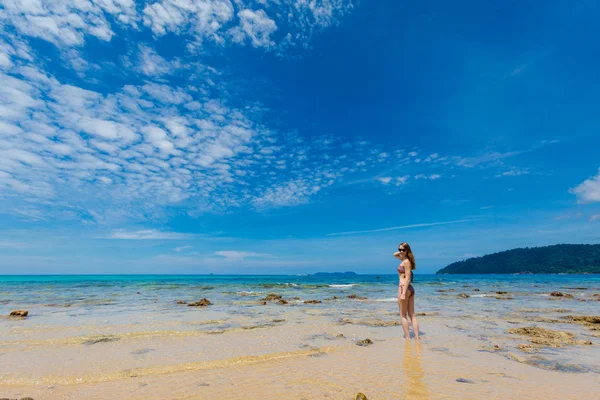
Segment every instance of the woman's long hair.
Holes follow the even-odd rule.
[[[411,268],[412,270],[416,269],[416,263],[414,255],[410,246],[410,245],[407,244],[409,243],[403,242],[399,245],[399,247],[401,246],[408,251],[405,252],[407,257],[411,263]]]

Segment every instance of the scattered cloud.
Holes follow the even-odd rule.
[[[248,9],[243,9],[238,14],[240,21],[240,26],[231,29],[230,33],[235,43],[243,43],[247,38],[254,47],[272,47],[275,43],[271,40],[270,35],[277,30],[277,26],[275,22],[267,16],[264,10],[253,11]]]
[[[531,173],[530,172],[529,169],[521,168],[523,169],[515,168],[514,167],[507,171],[506,171],[496,174],[496,177],[515,176],[527,175]]]
[[[593,215],[589,218],[589,222],[593,222],[600,221],[600,212],[599,214],[595,214]]]
[[[173,73],[173,72],[181,67],[181,62],[177,59],[170,62],[162,57],[153,49],[144,45],[139,45],[139,53],[137,63],[137,69],[142,73],[148,76],[159,76]]]
[[[197,237],[197,235],[185,233],[169,232],[151,229],[145,230],[129,231],[121,230],[117,230],[113,232],[105,238],[109,239],[130,240],[183,240]],[[185,246],[178,249],[183,249],[190,246]]]
[[[384,228],[375,229],[369,230],[353,231],[333,233],[328,234],[328,236],[355,235],[356,234],[371,233],[389,231],[393,230],[408,229],[424,227],[452,224],[470,222],[474,220],[470,219],[462,219],[464,220],[447,221],[430,223],[416,224],[400,226]]]
[[[599,173],[595,176],[589,178],[579,185],[573,188],[568,191],[576,196],[579,203],[587,203],[600,202],[600,168]]]
[[[457,165],[468,168],[472,168],[477,166],[481,166],[502,165],[501,160],[523,153],[522,151],[514,151],[512,152],[489,152],[478,156],[470,157],[462,157],[460,156],[454,157],[454,161]]]
[[[441,175],[439,174],[432,174],[428,175],[422,174],[417,174],[419,175],[415,175],[415,179],[418,180],[424,179],[425,180],[435,180],[441,178]]]
[[[219,256],[224,257],[226,262],[234,262],[241,261],[247,258],[269,258],[274,256],[267,254],[250,252],[236,251],[219,251],[214,254]]]
[[[180,252],[192,249],[194,247],[192,246],[186,245],[188,246],[183,246],[177,247],[174,249],[176,252]]]

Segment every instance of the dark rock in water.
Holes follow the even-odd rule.
[[[562,318],[570,321],[587,325],[593,325],[600,324],[600,316],[574,316],[569,315],[562,317]]]
[[[365,394],[362,393],[362,392],[358,392],[360,393],[357,393],[354,400],[368,400],[368,399]]]
[[[348,295],[347,298],[353,299],[357,298],[357,295],[355,294],[350,294],[352,295]]]
[[[177,299],[176,304],[180,305],[184,305],[187,304],[187,301],[182,300],[178,300]]]
[[[261,300],[266,301],[268,301],[281,300],[283,296],[272,293],[269,293],[266,297]]]
[[[300,298],[298,297],[293,297],[294,300],[300,300]]]
[[[304,303],[307,304],[318,304],[323,302],[319,300],[318,300],[305,300]]]
[[[274,319],[272,322],[277,323],[284,322],[287,320],[283,319]]]
[[[333,300],[339,299],[339,297],[335,296],[333,296]]]
[[[459,378],[455,380],[457,381],[455,382],[463,383],[467,383],[471,384],[475,383],[471,380],[463,378]]]
[[[261,303],[262,305],[266,305],[268,303],[266,301],[262,301]]]
[[[478,292],[481,290],[478,288],[473,289],[474,291]]]
[[[563,293],[558,291],[554,291],[550,293],[550,296],[554,297],[558,297],[573,298],[573,295],[567,293]]]
[[[135,293],[137,294],[142,294],[139,292],[139,291]]]
[[[495,293],[499,295],[507,294],[509,292],[503,291],[496,291]]]
[[[366,339],[360,340],[356,342],[356,345],[361,346],[368,346],[374,343],[373,342],[371,339],[367,338]]]
[[[10,313],[11,318],[12,317],[25,317],[28,315],[28,311],[26,310],[15,310]]]
[[[188,306],[197,307],[203,307],[208,306],[212,304],[208,299],[204,298],[203,297],[200,301],[189,303]]]
[[[339,338],[344,338],[345,336],[344,335],[340,333],[341,334],[337,334],[336,337]]]
[[[288,300],[287,302],[285,299],[281,299],[277,302],[279,303],[277,304],[284,305],[288,304]]]
[[[467,298],[471,297],[469,295],[464,293],[461,293],[456,296],[459,298]]]

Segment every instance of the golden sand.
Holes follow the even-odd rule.
[[[40,327],[27,330],[16,327],[0,341],[0,397],[46,399],[352,399],[360,391],[370,399],[585,399],[600,386],[600,376],[594,373],[568,373],[538,368],[528,354],[514,356],[498,347],[497,351],[480,351],[482,345],[464,333],[448,327],[448,322],[438,317],[423,319],[422,342],[401,339],[401,329],[393,324],[363,323],[356,319],[350,324],[314,313],[290,311],[275,323],[271,319],[245,320],[238,326],[213,335],[203,331],[184,331],[176,329],[182,325],[177,321],[158,330],[135,326],[120,326],[112,336],[110,327],[103,327],[100,334],[91,332],[89,327],[55,327],[52,339],[40,340]],[[357,341],[368,338],[374,342],[368,346],[356,346]],[[198,327],[211,328],[199,320]]]

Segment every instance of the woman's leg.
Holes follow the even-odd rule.
[[[407,302],[408,302],[408,314],[410,317],[412,323],[413,331],[415,339],[419,339],[419,327],[417,319],[415,314],[414,301],[415,296],[414,292],[408,292],[411,293],[411,294]]]
[[[405,339],[410,339],[409,325],[407,311],[408,313],[408,299],[401,300],[401,292],[403,288],[399,287],[398,292],[398,302],[403,330]]]

